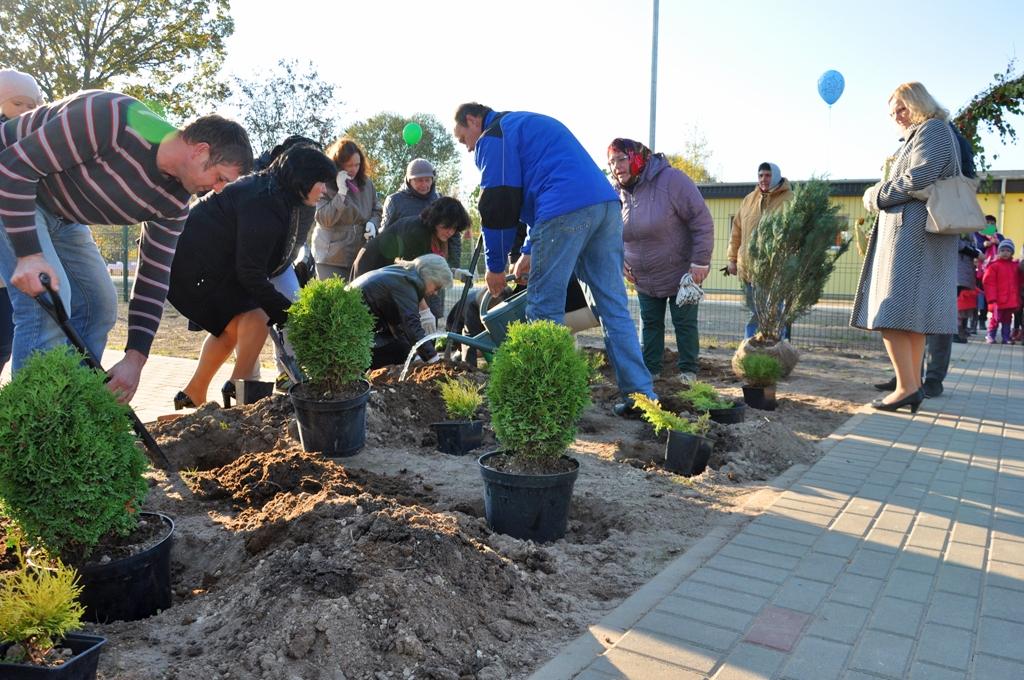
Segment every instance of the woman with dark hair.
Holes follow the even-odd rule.
[[[382,219],[382,208],[370,174],[371,170],[365,155],[355,141],[345,136],[331,144],[326,153],[334,163],[337,174],[334,182],[328,186],[316,207],[316,226],[313,233],[312,249],[318,278],[323,279],[335,276],[351,280],[351,267],[363,243],[375,236]]]
[[[249,377],[267,337],[267,320],[283,325],[291,300],[275,288],[271,280],[290,267],[301,223],[302,207],[315,205],[336,173],[334,163],[319,150],[299,144],[283,153],[266,170],[241,178],[225,187],[221,193],[208,194],[191,209],[177,247],[172,266],[168,299],[177,310],[209,333],[201,351],[199,364],[187,386],[174,397],[175,409],[204,404],[211,379],[233,350],[238,350],[232,380]]]

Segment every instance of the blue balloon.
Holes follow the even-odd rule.
[[[818,92],[822,99],[830,106],[834,104],[840,97],[844,91],[845,83],[842,74],[835,70],[828,70],[819,77],[818,84]]]

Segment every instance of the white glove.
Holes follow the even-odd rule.
[[[881,188],[881,182],[879,182],[867,189],[863,195],[862,199],[865,210],[870,213],[878,211],[877,201],[878,194]]]
[[[460,268],[452,268],[452,274],[454,279],[460,279],[464,282],[467,280],[472,280],[473,276],[468,270]]]
[[[688,304],[697,304],[703,299],[704,295],[703,288],[694,282],[691,274],[687,272],[681,278],[675,302],[677,306],[682,306]]]
[[[348,190],[347,181],[352,179],[348,173],[342,170],[337,173],[336,181],[338,188],[338,194],[343,197],[347,195]]]
[[[430,334],[436,332],[437,328],[435,318],[432,311],[428,308],[420,310],[420,322],[426,334]]]
[[[368,221],[365,226],[364,236],[364,240],[369,240],[375,237],[377,233],[377,229],[376,225],[372,222]]]
[[[441,359],[441,355],[439,354],[435,354],[434,356],[426,361],[427,364],[434,364],[440,361]]]

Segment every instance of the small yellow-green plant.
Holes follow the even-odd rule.
[[[668,430],[702,436],[710,430],[710,416],[706,412],[694,421],[690,421],[674,413],[668,411],[663,408],[658,400],[652,399],[641,393],[635,393],[629,396],[633,401],[635,406],[641,410],[643,418],[653,426],[656,434]]]
[[[27,566],[20,545],[16,543],[15,547],[20,565],[18,569],[0,574],[0,642],[11,643],[15,653],[12,658],[8,650],[8,661],[41,664],[47,652],[68,633],[80,628],[84,609],[78,601],[81,588],[77,583],[77,575],[74,569],[58,561],[55,567],[43,569]]]
[[[590,372],[589,382],[592,383],[598,382],[603,379],[602,370],[606,363],[605,354],[598,352],[594,352],[586,355],[588,367]]]
[[[724,401],[714,388],[709,384],[699,381],[694,381],[688,389],[678,392],[677,396],[682,399],[689,402],[699,411],[707,412],[712,409],[726,409],[734,407],[734,403],[730,401]]]
[[[740,377],[744,379],[750,387],[768,387],[776,384],[781,377],[782,369],[779,360],[771,355],[755,353],[745,354],[739,361],[740,367]]]
[[[468,378],[450,379],[440,382],[441,397],[444,402],[449,417],[460,420],[472,420],[478,408],[482,405],[484,398],[481,392],[482,387]]]

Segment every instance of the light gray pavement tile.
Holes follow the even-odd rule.
[[[747,547],[732,542],[719,551],[719,555],[749,562],[759,565],[765,565],[781,569],[790,570],[794,569],[801,561],[797,558]]]
[[[924,486],[928,485],[933,476],[933,473],[926,471],[908,471],[902,475],[901,480],[907,483],[914,484],[918,484]]]
[[[644,678],[657,678],[661,680],[702,680],[705,676],[703,674],[659,661],[653,658],[623,650],[612,648],[594,662],[591,668],[599,672],[610,674],[614,677],[620,677],[636,680]]]
[[[693,645],[674,637],[647,630],[633,629],[628,632],[616,643],[615,648],[645,655],[669,663],[705,673],[711,670],[718,661],[719,652]]]
[[[1014,678],[1024,678],[1024,662],[990,656],[982,654],[975,654],[973,664],[973,678],[977,680],[1000,680]]]
[[[983,594],[982,611],[983,616],[1006,619],[1012,621],[1021,621],[1024,616],[1024,592],[1005,589],[994,586],[987,586]]]
[[[841,675],[851,649],[849,645],[811,637],[804,637],[791,654],[788,662],[781,671],[780,677],[786,680],[825,680],[838,679]]]
[[[928,492],[928,487],[922,484],[899,483],[893,488],[892,495],[895,498],[906,498],[919,500],[924,498]]]
[[[763,680],[772,676],[785,660],[787,655],[782,652],[757,645],[741,642],[731,652],[717,672],[712,676],[713,680]]]
[[[744,529],[743,533],[782,542],[789,542],[801,545],[809,546],[819,539],[817,535],[809,534],[805,532],[795,531],[784,529],[765,523],[758,523],[757,519]]]
[[[922,512],[917,515],[916,521],[916,525],[920,527],[925,527],[938,529],[946,531],[950,528],[952,521],[948,516],[939,515],[929,512]]]
[[[754,618],[752,613],[735,610],[694,599],[670,594],[658,603],[656,610],[677,616],[711,624],[740,632],[744,632]]]
[[[887,597],[883,597],[874,605],[869,628],[911,637],[915,636],[925,609],[925,605]]]
[[[952,497],[939,494],[931,493],[924,498],[920,503],[918,507],[923,510],[933,511],[952,515],[956,510],[958,506],[958,498]]]
[[[973,525],[982,528],[986,528],[991,524],[992,516],[991,511],[986,507],[973,507],[966,504],[962,504],[957,513],[956,518],[957,523],[962,524]]]
[[[891,485],[895,486],[899,484],[902,479],[901,475],[889,473],[879,472],[876,471],[871,473],[869,477],[865,477],[870,479],[872,483],[879,484],[887,486]]]
[[[987,568],[988,576],[988,585],[1019,590],[1024,590],[1024,565],[993,561],[989,561]]]
[[[767,596],[759,596],[722,588],[717,585],[705,583],[693,580],[687,580],[678,587],[672,594],[687,598],[691,598],[739,610],[753,614],[759,611],[767,601]]]
[[[993,538],[990,550],[990,555],[991,559],[996,561],[1014,564],[1024,564],[1024,543]]]
[[[790,578],[785,582],[780,590],[771,601],[776,606],[808,613],[814,612],[831,588],[831,584],[799,578]]]
[[[980,501],[991,498],[995,491],[995,485],[994,481],[974,479],[969,479],[964,483],[963,490],[963,497],[970,500]]]
[[[944,563],[980,570],[984,567],[985,559],[985,551],[984,547],[961,543],[949,543],[944,556]]]
[[[864,635],[857,646],[850,663],[851,668],[862,670],[893,678],[903,678],[914,642],[912,638],[905,637],[879,631],[869,630]]]
[[[822,529],[816,526],[806,524],[807,523],[771,514],[769,509],[768,514],[762,515],[751,523],[760,526],[774,527],[778,529],[815,536],[821,533]]]
[[[734,538],[730,544],[749,548],[764,552],[774,553],[797,558],[803,557],[811,548],[807,545],[787,542],[775,539],[770,539],[746,532],[742,532]]]
[[[843,514],[829,527],[830,531],[842,533],[856,537],[861,537],[865,535],[872,523],[872,519],[863,515]]]
[[[866,544],[874,550],[895,553],[900,549],[907,537],[904,532],[883,530],[879,529],[872,529],[866,539]]]
[[[793,573],[797,576],[827,583],[833,583],[849,562],[848,559],[818,552],[810,552],[796,566]]]
[[[880,501],[867,499],[858,497],[855,497],[845,506],[844,511],[846,513],[862,515],[873,517],[877,515],[882,505]]]
[[[842,508],[847,502],[847,498],[843,496],[836,497],[824,496],[819,493],[814,493],[800,492],[790,489],[782,494],[776,503],[783,502],[790,504],[806,504],[812,506],[821,506],[827,508]]]
[[[1024,542],[1024,522],[1020,522],[997,516],[993,521],[992,526],[994,538],[1011,541]],[[985,542],[978,543],[977,541],[962,541],[985,545]],[[954,540],[961,540],[955,537]]]
[[[857,494],[861,498],[870,500],[885,501],[890,498],[893,492],[892,487],[868,483],[861,487]]]
[[[651,611],[637,622],[635,626],[635,630],[644,630],[687,641],[701,647],[719,651],[727,651],[739,638],[741,633],[720,628],[701,622],[655,611]]]
[[[764,608],[757,616],[744,636],[743,641],[764,646],[786,652],[790,652],[795,644],[799,639],[810,618],[808,614],[789,609],[771,605]]]
[[[944,548],[948,534],[945,529],[938,529],[926,526],[919,525],[914,527],[907,542],[909,546],[921,547],[926,549],[941,550]]]
[[[896,560],[897,555],[889,553],[865,549],[857,552],[854,556],[847,571],[848,573],[882,579],[888,574]]]
[[[937,494],[956,499],[960,494],[963,486],[961,482],[937,481],[933,481],[929,486],[929,490],[931,494]]]
[[[927,622],[940,624],[973,631],[976,623],[979,602],[977,598],[939,591],[933,594],[926,618]]]
[[[1000,619],[995,619],[983,616],[980,623],[976,637],[977,641],[976,652],[1009,658],[1019,661],[1024,661],[1024,644],[1020,644],[1024,637],[1024,624],[1011,622]]]
[[[849,644],[854,643],[859,636],[870,613],[870,609],[834,602],[826,602],[817,612],[808,629],[807,634]]]
[[[934,580],[933,575],[898,569],[890,573],[886,583],[884,594],[888,596],[918,602],[928,602]]]
[[[911,667],[909,680],[968,680],[967,674],[961,671],[944,668],[921,662],[914,662]]]
[[[774,583],[732,574],[705,567],[704,566],[692,575],[691,579],[723,588],[766,597],[770,597],[776,590],[778,586]]]
[[[830,532],[820,537],[812,547],[815,551],[836,556],[845,557],[849,557],[857,550],[860,545],[860,541],[855,537],[834,532]]]
[[[751,562],[744,559],[737,559],[732,557],[724,556],[720,553],[705,564],[707,568],[715,569],[730,573],[771,582],[778,584],[783,582],[789,575],[789,569],[777,568]]]
[[[573,680],[621,680],[627,678],[620,673],[610,674],[602,673],[591,667],[574,676],[573,675]]]
[[[925,625],[921,632],[916,653],[916,660],[934,663],[934,664],[966,671],[970,660],[972,636],[966,635],[962,629],[929,623]]]
[[[876,520],[873,528],[876,529],[900,532],[907,532],[914,520],[914,515],[910,512],[899,512],[887,508]]]
[[[848,604],[867,606],[872,603],[884,584],[881,580],[846,573],[842,575],[830,597],[831,600]]]
[[[823,527],[827,527],[837,513],[835,512],[824,514],[814,511],[798,510],[791,507],[780,506],[775,503],[769,511],[778,517],[783,517],[814,526]]]

